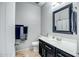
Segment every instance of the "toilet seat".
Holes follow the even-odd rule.
[[[37,46],[39,43],[39,41],[34,41],[36,42],[32,42],[32,46]]]

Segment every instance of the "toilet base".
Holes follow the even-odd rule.
[[[39,50],[37,47],[33,47],[33,51],[36,52],[40,51]]]

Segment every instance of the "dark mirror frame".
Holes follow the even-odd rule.
[[[72,29],[73,25],[72,27],[72,20],[73,22],[72,17],[72,11],[73,13],[72,8],[72,2],[71,4],[64,6],[66,7],[60,8],[60,9],[53,12],[53,32],[58,33],[62,33],[69,34],[73,34]],[[55,21],[55,13],[62,11],[63,10],[67,8],[69,8],[69,31],[64,31],[66,30],[62,31],[64,30],[56,30]]]

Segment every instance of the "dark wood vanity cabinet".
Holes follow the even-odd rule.
[[[63,51],[59,49],[58,48],[51,45],[50,44],[39,39],[39,54],[43,57],[73,57],[75,56],[71,55],[70,54]]]

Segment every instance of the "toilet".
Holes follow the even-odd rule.
[[[39,50],[39,41],[35,41],[33,42],[32,43],[32,47],[34,52],[38,52]]]

